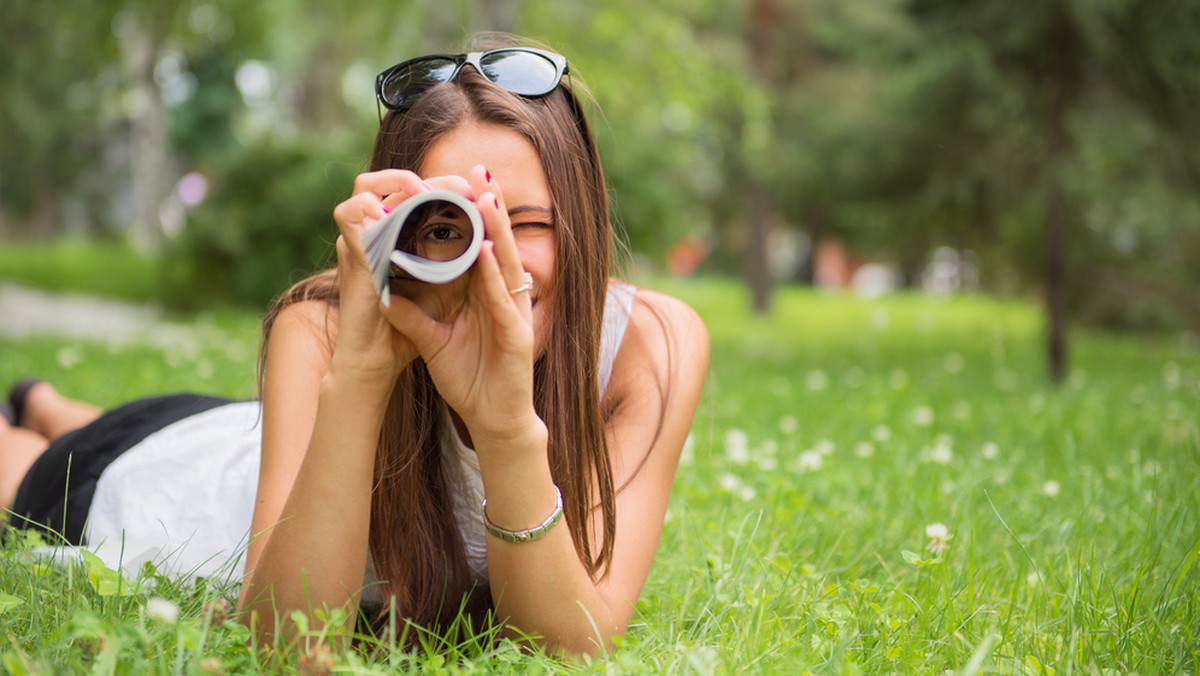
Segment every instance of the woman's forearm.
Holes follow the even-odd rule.
[[[256,611],[259,635],[276,632],[276,618],[286,618],[292,611],[354,606],[361,592],[368,553],[369,520],[375,451],[388,397],[376,391],[380,388],[362,385],[355,377],[332,368],[320,384],[317,413],[308,448],[278,522],[257,537],[267,539],[254,570],[250,571],[241,597],[247,623]]]
[[[580,561],[568,528],[564,519],[542,538],[535,541],[513,544],[488,535],[488,556],[490,584],[498,618],[526,635],[540,637],[548,648],[575,654],[594,653],[605,648],[622,628]],[[525,437],[495,441],[475,439],[483,473],[489,520],[505,529],[520,530],[536,526],[553,512],[556,497],[546,452],[546,429],[540,420]]]

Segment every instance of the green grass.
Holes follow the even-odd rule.
[[[137,301],[145,301],[154,298],[157,276],[157,269],[154,260],[140,255],[124,242],[74,238],[42,242],[0,241],[0,281],[15,281],[45,289],[66,292],[84,292]]]
[[[152,592],[116,588],[103,572],[53,568],[30,560],[24,540],[12,537],[0,554],[0,669],[108,673],[301,672],[324,659],[344,673],[458,673],[588,671],[623,673],[817,673],[1196,674],[1200,664],[1200,350],[1194,337],[1129,338],[1076,331],[1069,382],[1055,389],[1044,380],[1040,315],[1031,305],[978,298],[936,299],[902,295],[874,302],[789,289],[778,294],[771,318],[757,318],[743,309],[749,296],[733,282],[705,280],[657,284],[692,303],[706,319],[713,340],[711,377],[677,479],[659,553],[629,631],[606,663],[565,664],[501,641],[399,650],[380,640],[324,656],[316,634],[262,656],[253,653],[240,626],[211,616],[215,593],[165,581]],[[257,318],[250,313],[207,320],[189,345],[118,347],[70,344],[48,339],[0,343],[0,384],[29,371],[53,377],[66,393],[108,404],[149,393],[187,389],[251,395]],[[150,594],[170,598],[183,610],[175,625],[148,618],[145,605]],[[944,523],[952,537],[940,555],[930,551],[927,525]]]

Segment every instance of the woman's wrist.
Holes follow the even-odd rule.
[[[489,426],[467,424],[473,443],[478,451],[481,447],[488,450],[486,454],[504,458],[505,464],[520,462],[523,457],[545,461],[548,438],[548,429],[545,423],[531,408],[527,415],[511,417],[501,425]]]
[[[472,437],[479,461],[486,497],[488,501],[487,514],[494,523],[510,530],[518,530],[536,526],[544,521],[555,505],[556,495],[547,454],[548,432],[545,423],[535,416],[522,432],[501,436]]]
[[[347,359],[340,359],[336,351],[329,368],[322,380],[321,389],[322,395],[359,397],[360,401],[381,403],[385,407],[389,399],[397,378],[402,369],[372,368]]]

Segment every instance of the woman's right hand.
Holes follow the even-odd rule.
[[[380,312],[380,298],[372,280],[372,274],[360,241],[361,232],[409,197],[430,188],[414,172],[402,170],[388,169],[361,174],[356,178],[353,195],[335,207],[333,214],[340,232],[336,245],[339,285],[338,331],[331,367],[350,372],[390,388],[401,371],[417,356],[417,351],[407,337],[393,328]]]

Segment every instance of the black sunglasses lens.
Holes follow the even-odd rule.
[[[483,73],[489,80],[508,91],[523,96],[540,96],[551,92],[558,84],[560,75],[554,63],[542,56],[531,52],[513,50],[492,52],[485,55],[481,61]]]
[[[389,74],[381,85],[381,96],[385,104],[392,108],[403,109],[411,105],[431,87],[449,81],[456,68],[455,60],[442,58],[429,58],[415,62]]]

